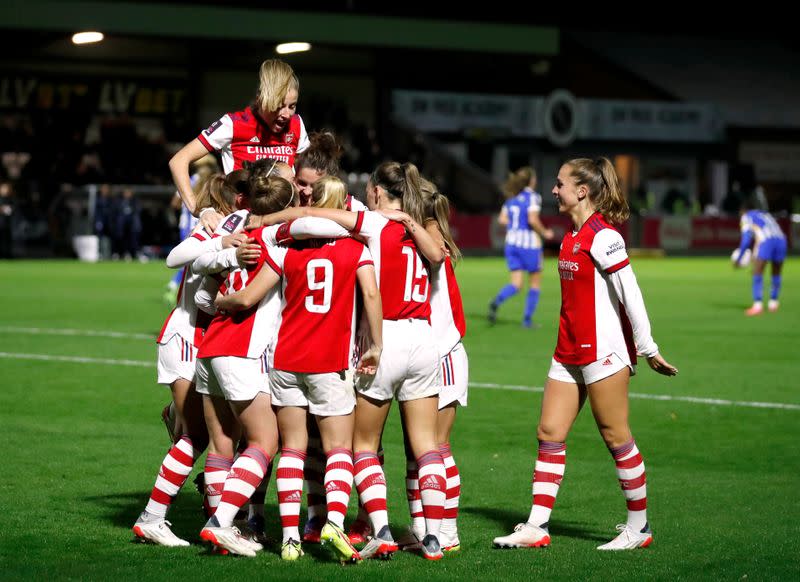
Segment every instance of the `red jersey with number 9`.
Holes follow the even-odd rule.
[[[353,357],[355,330],[355,296],[357,284],[356,271],[361,267],[374,265],[369,250],[361,243],[348,238],[331,241],[309,241],[304,247],[298,246],[293,248],[271,247],[268,254],[282,271],[283,299],[276,343],[272,350],[273,356],[272,367],[279,370],[301,373],[319,373],[336,372],[348,369]]]
[[[430,280],[428,268],[422,259],[413,240],[401,223],[390,220],[374,211],[359,212],[354,232],[366,238],[376,266],[376,274],[383,306],[383,318],[387,320],[414,319],[430,319],[431,312],[430,301]]]

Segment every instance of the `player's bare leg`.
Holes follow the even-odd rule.
[[[542,547],[550,544],[549,526],[550,516],[565,469],[566,453],[565,440],[586,399],[587,391],[584,385],[565,382],[548,378],[545,385],[537,434],[539,444],[532,484],[532,505],[528,521],[517,525],[511,534],[494,539],[494,546],[501,548]]]
[[[422,552],[424,557],[431,560],[437,560],[442,557],[441,546],[439,540],[440,531],[446,497],[446,473],[437,440],[438,395],[400,402],[410,447],[417,461],[420,494],[426,526],[426,535],[422,541]]]
[[[281,559],[293,562],[303,556],[299,528],[299,520],[303,483],[302,477],[309,437],[306,427],[307,409],[303,407],[288,406],[278,408],[277,419],[282,449],[276,472],[276,484],[282,529]]]
[[[589,399],[594,417],[601,434],[615,461],[619,480],[626,500],[628,511],[627,522],[617,527],[619,534],[614,540],[597,548],[603,550],[624,550],[647,546],[653,541],[646,515],[646,477],[644,463],[631,434],[628,418],[629,411],[628,398],[628,390],[630,371],[627,367],[614,374],[588,386]]]
[[[438,410],[436,431],[437,435],[437,443],[444,462],[446,473],[446,499],[444,509],[444,515],[440,532],[440,542],[444,551],[460,551],[460,541],[458,537],[457,524],[461,485],[460,476],[457,465],[451,451],[450,442],[450,436],[456,417],[458,402],[454,402]]]
[[[203,421],[202,400],[194,390],[194,384],[187,379],[177,379],[171,386],[174,401],[178,418],[177,426],[187,427],[184,431],[175,436],[174,443],[162,462],[149,500],[145,509],[140,515],[133,527],[134,534],[141,540],[168,546],[189,546],[188,542],[174,535],[166,518],[172,502],[184,484],[192,470],[196,459],[200,457],[208,445],[208,435]]]

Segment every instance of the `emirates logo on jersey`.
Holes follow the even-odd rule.
[[[577,254],[581,247],[581,245],[579,242],[574,244],[572,251],[573,255]]]
[[[293,132],[288,132],[285,137],[285,141],[286,143],[290,143],[294,141],[295,135]]]

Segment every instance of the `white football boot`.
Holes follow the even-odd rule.
[[[191,546],[189,542],[176,536],[170,529],[171,523],[163,518],[149,519],[145,519],[142,513],[135,523],[132,529],[135,535],[142,541],[170,547],[184,547]]]
[[[626,524],[620,524],[616,526],[616,530],[620,532],[618,536],[611,541],[598,547],[596,549],[609,551],[628,550],[639,548],[644,548],[650,545],[653,540],[653,536],[648,524],[640,531],[638,532],[633,528]]]
[[[514,532],[506,536],[498,537],[493,540],[494,546],[500,548],[548,547],[551,541],[549,533],[546,529],[532,525],[526,522],[518,524],[514,529]]]

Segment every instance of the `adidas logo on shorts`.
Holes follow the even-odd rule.
[[[608,365],[612,365],[612,361],[608,358],[606,358],[602,365],[606,366]]]

